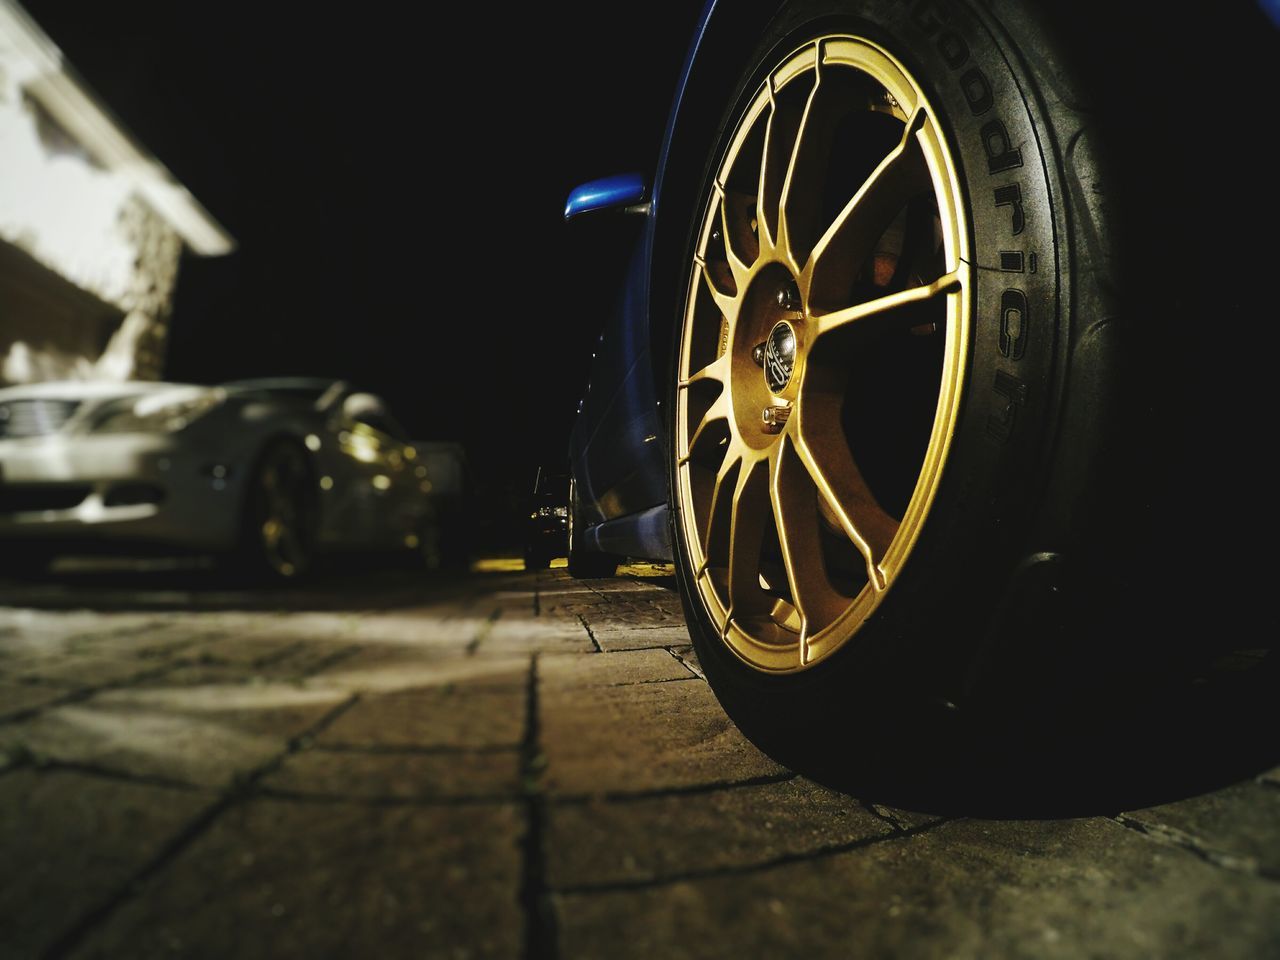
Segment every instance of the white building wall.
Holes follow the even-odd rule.
[[[0,240],[24,252],[39,264],[108,306],[103,312],[111,329],[73,332],[65,319],[0,315],[0,384],[67,377],[101,379],[160,378],[168,323],[183,244],[202,256],[230,252],[234,242],[166,170],[120,129],[65,66],[61,53],[13,0],[0,0]],[[32,313],[32,296],[11,299],[9,309]]]

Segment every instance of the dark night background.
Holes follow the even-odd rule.
[[[568,190],[582,180],[630,169],[651,170],[698,3],[644,8],[644,22],[583,1],[504,8],[376,4],[337,8],[253,3],[183,4],[153,0],[108,4],[30,0],[25,5],[95,91],[237,239],[237,253],[210,261],[184,255],[169,348],[168,379],[201,382],[274,374],[341,376],[384,395],[415,438],[462,440],[477,474],[532,478],[532,465],[564,457],[575,405],[585,386],[591,347],[612,297],[621,254],[602,250],[591,224],[564,225],[560,215]]]

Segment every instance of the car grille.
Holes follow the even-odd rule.
[[[59,431],[75,412],[79,405],[77,401],[50,399],[31,399],[0,402],[0,439],[44,436]]]
[[[91,491],[91,486],[80,484],[55,484],[20,485],[0,485],[0,515],[8,515],[20,513],[71,509],[82,503]]]

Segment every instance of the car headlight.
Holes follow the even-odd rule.
[[[554,516],[563,518],[567,516],[567,507],[561,506],[545,506],[537,508],[536,516],[541,517],[547,517]]]
[[[155,394],[122,401],[113,405],[100,415],[91,428],[93,433],[163,433],[181,430],[225,401],[225,392],[219,389],[192,392]]]

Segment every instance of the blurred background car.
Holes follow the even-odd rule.
[[[567,474],[551,472],[545,467],[538,467],[524,539],[524,563],[527,570],[546,569],[553,559],[566,556],[568,552],[568,495],[569,479]]]
[[[436,542],[427,468],[382,399],[336,380],[289,378],[235,381],[215,387],[153,382],[52,382],[0,390],[0,561],[9,573],[38,573],[59,553],[177,550],[215,554],[236,572],[285,581],[305,574],[321,552],[345,549],[403,550],[428,563]]]

